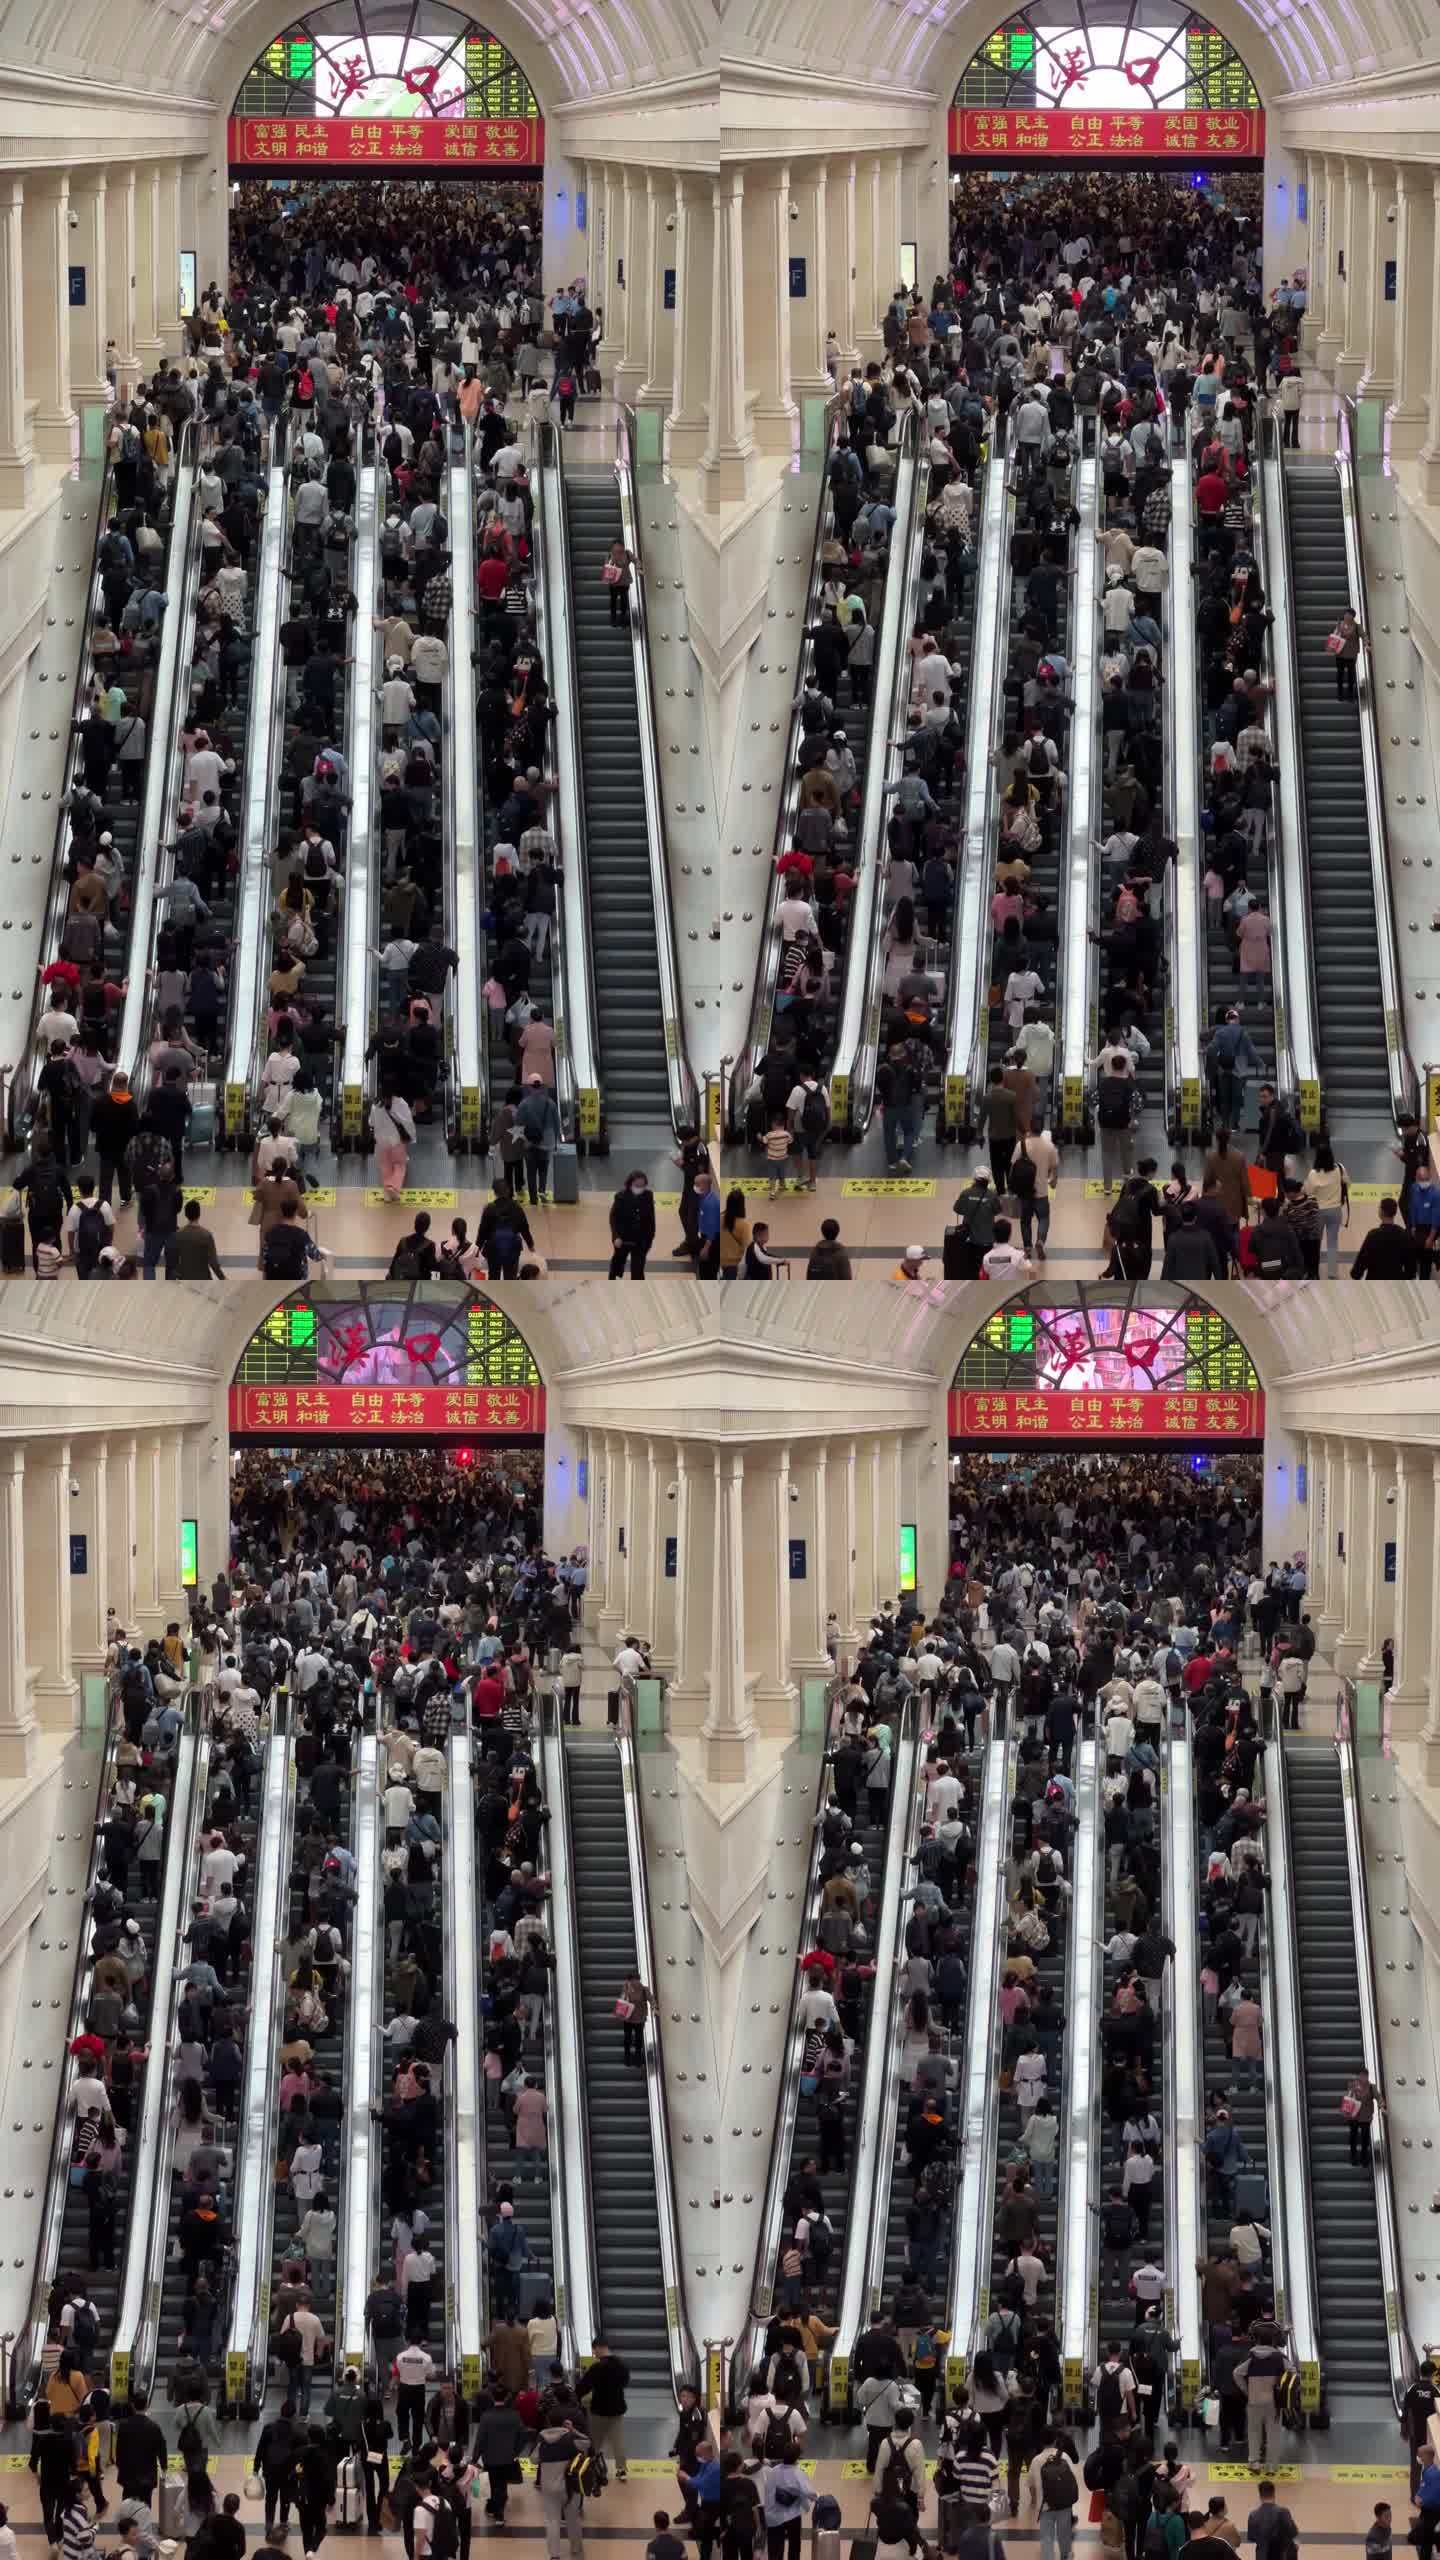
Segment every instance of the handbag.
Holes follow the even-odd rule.
[[[634,2007],[631,2002],[623,1998],[618,1998],[614,2005],[614,2014],[617,2019],[627,2022],[634,2016]]]
[[[602,580],[609,586],[617,586],[620,582],[622,573],[618,565],[612,562],[607,561],[602,568]]]
[[[1340,2113],[1343,2118],[1353,2121],[1359,2117],[1361,2111],[1360,2102],[1353,2094],[1347,2092],[1340,2100]]]
[[[1345,644],[1342,636],[1338,629],[1328,634],[1326,640],[1325,645],[1327,653],[1336,656],[1340,654]]]

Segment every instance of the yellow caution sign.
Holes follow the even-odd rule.
[[[1330,2478],[1335,2484],[1358,2485],[1408,2485],[1408,2474],[1404,2469],[1382,2465],[1337,2465],[1330,2469]]]
[[[947,2397],[952,2402],[956,2399],[966,2383],[968,2371],[968,2360],[964,2353],[952,2353],[947,2356],[945,2385]]]
[[[130,2382],[131,2360],[129,2352],[117,2350],[112,2353],[110,2361],[110,2388],[112,2399],[128,2397]]]
[[[469,2355],[461,2358],[460,2385],[462,2396],[470,2399],[480,2391],[482,2383],[482,2359],[477,2355]]]
[[[1440,1069],[1429,1069],[1426,1076],[1427,1128],[1432,1134],[1440,1132]]]
[[[873,1198],[934,1199],[937,1194],[937,1183],[933,1180],[902,1178],[858,1178],[845,1181],[842,1186],[842,1198]]]
[[[721,1094],[718,1078],[707,1081],[705,1097],[705,1135],[708,1142],[719,1143],[722,1134],[721,1117]]]
[[[1197,2406],[1201,2390],[1201,2368],[1198,2359],[1190,2359],[1181,2361],[1181,2402],[1187,2409]]]
[[[478,1088],[461,1088],[459,1100],[458,1123],[460,1133],[468,1137],[478,1134],[480,1127],[480,1098]]]
[[[225,2358],[225,2389],[227,2403],[233,2408],[238,2407],[245,2398],[248,2373],[248,2356],[242,2351],[228,2351]]]
[[[582,1088],[577,1095],[577,1131],[580,1137],[589,1139],[598,1138],[601,1126],[601,1108],[599,1091],[593,1088]]]
[[[1302,2362],[1300,2369],[1301,2392],[1300,2396],[1302,2411],[1316,2411],[1321,2405],[1321,2376],[1318,2361]]]
[[[953,1130],[965,1124],[967,1108],[968,1078],[963,1075],[946,1076],[944,1091],[944,1109],[946,1125]]]
[[[392,1199],[380,1188],[367,1188],[363,1194],[366,1207],[374,1208],[456,1208],[458,1195],[454,1188],[406,1188]]]
[[[1298,2481],[1301,2476],[1300,2466],[1293,2464],[1269,2464],[1257,2466],[1242,2464],[1213,2464],[1208,2467],[1208,2478],[1211,2484],[1223,2482],[1249,2482],[1264,2476],[1278,2481]]]
[[[1181,1080],[1180,1097],[1180,1113],[1182,1125],[1187,1129],[1198,1130],[1202,1116],[1202,1106],[1201,1102],[1202,1086],[1199,1078],[1186,1078]]]
[[[213,1206],[218,1196],[216,1188],[187,1184],[183,1187],[185,1200],[193,1200],[204,1206]]]
[[[332,1186],[309,1186],[305,1193],[305,1206],[310,1207],[335,1207],[337,1199],[337,1190]]]
[[[347,1086],[342,1090],[341,1123],[341,1134],[348,1138],[358,1138],[363,1134],[364,1118],[364,1099],[363,1088]]]
[[[1083,2363],[1081,2359],[1068,2358],[1063,2361],[1063,2404],[1068,2408],[1078,2408],[1083,2398]]]
[[[1299,1084],[1298,1096],[1300,1121],[1303,1129],[1312,1132],[1318,1131],[1322,1124],[1320,1083],[1314,1079],[1302,1079]]]
[[[246,1086],[242,1083],[226,1084],[224,1092],[224,1126],[227,1135],[236,1136],[243,1132],[247,1115],[248,1095]]]
[[[721,2401],[723,2378],[723,2354],[719,2346],[711,2345],[706,2352],[705,2404],[707,2409],[719,2408]]]
[[[1071,1129],[1080,1126],[1084,1117],[1084,1083],[1081,1077],[1064,1077],[1062,1081],[1062,1124]]]
[[[830,2362],[827,2407],[833,2413],[844,2409],[848,2400],[849,2384],[849,2359],[844,2356],[833,2356]]]
[[[833,1122],[842,1127],[848,1123],[849,1111],[849,1078],[846,1074],[832,1077],[830,1092],[830,1103]]]

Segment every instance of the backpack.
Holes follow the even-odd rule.
[[[778,2361],[772,2382],[772,2389],[776,2396],[792,2403],[800,2401],[804,2396],[805,2380],[793,2355],[785,2355]]]
[[[1105,1076],[1100,1079],[1097,1094],[1097,1118],[1101,1129],[1122,1130],[1131,1127],[1132,1079],[1119,1076]]]
[[[87,2302],[75,2306],[71,2322],[70,2339],[73,2350],[85,2364],[98,2343],[99,2335],[98,2317],[92,2305]]]
[[[1142,2560],[1168,2560],[1169,2546],[1164,2527],[1158,2517],[1153,2515],[1146,2527],[1142,2545]]]
[[[932,2372],[937,2366],[939,2359],[938,2341],[932,2329],[926,2328],[917,2334],[912,2355],[912,2368],[916,2371]]]
[[[459,2548],[459,2530],[454,2510],[443,2496],[437,2496],[432,2504],[428,2498],[420,2501],[432,2515],[432,2523],[430,2545],[430,2560],[456,2560]]]
[[[1136,1241],[1141,1236],[1145,1222],[1140,1199],[1134,1193],[1127,1190],[1118,1196],[1109,1212],[1109,1221],[1113,1235],[1120,1241]]]
[[[598,2497],[608,2484],[608,2467],[603,2455],[587,2441],[578,2444],[566,2463],[565,2482],[567,2496]]]
[[[801,1111],[801,1132],[811,1140],[821,1140],[830,1126],[831,1118],[830,1106],[824,1088],[818,1084],[811,1090],[807,1091]]]
[[[889,2448],[878,2486],[878,2495],[902,2499],[913,2508],[916,2502],[916,2494],[909,2464],[903,2452],[892,2444]]]
[[[275,2352],[279,2361],[291,2370],[298,2368],[303,2359],[303,2342],[291,2314],[281,2329],[275,2341]]]
[[[1079,2500],[1073,2472],[1068,2462],[1057,2453],[1051,2455],[1042,2465],[1040,2473],[1040,2489],[1043,2506],[1049,2511],[1064,2511],[1073,2509]]]
[[[419,1253],[412,1239],[402,1239],[394,1250],[387,1274],[388,1278],[415,1281],[421,1277]]]
[[[121,430],[120,453],[121,460],[128,463],[140,461],[143,449],[143,444],[140,432],[132,423],[127,423]]]
[[[194,2459],[203,2460],[205,2448],[193,2415],[187,2415],[181,2425],[177,2439],[177,2450],[188,2460]]]
[[[1119,2370],[1102,2367],[1097,2386],[1096,2403],[1097,2414],[1103,2423],[1118,2419],[1123,2412],[1124,2400]]]
[[[75,1235],[75,1262],[78,1276],[88,1277],[93,1275],[110,1232],[101,1208],[93,1204],[80,1206]]]
[[[769,2462],[787,2461],[792,2457],[794,2449],[793,2435],[787,2418],[773,2413],[767,2422],[762,2449],[764,2459]]]
[[[124,1673],[121,1682],[121,1701],[123,1706],[137,1708],[150,1706],[146,1688],[143,1667],[138,1664],[131,1664]]]
[[[298,1223],[283,1221],[270,1229],[264,1240],[263,1255],[264,1277],[274,1280],[297,1279],[304,1276],[308,1260],[306,1232]]]

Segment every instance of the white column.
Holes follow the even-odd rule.
[[[745,1527],[744,1523],[745,1459],[743,1450],[715,1449],[712,1460],[713,1496],[712,1585],[709,1707],[700,1730],[705,1744],[705,1773],[712,1782],[732,1783],[744,1780],[751,1770],[756,1729],[750,1706],[746,1670],[746,1617],[744,1597]]]
[[[77,221],[70,235],[69,262],[82,266],[85,272],[85,303],[69,309],[71,396],[76,404],[107,401],[110,393],[105,371],[108,295],[106,198],[107,172],[102,168],[74,172],[70,185],[70,209]]]
[[[1306,308],[1301,325],[1301,346],[1304,354],[1314,362],[1316,342],[1324,326],[1329,286],[1330,260],[1322,244],[1325,233],[1328,180],[1323,156],[1309,153],[1304,159],[1306,198]]]
[[[73,1667],[77,1673],[102,1671],[107,1651],[106,1614],[110,1596],[109,1542],[108,1447],[103,1437],[72,1443],[71,1468],[81,1490],[71,1505],[70,1529],[86,1538],[86,1571],[74,1577],[71,1589],[71,1634]]]
[[[1427,1711],[1421,1733],[1423,1779],[1430,1788],[1440,1786],[1440,1605],[1432,1606],[1428,1654]],[[1432,1460],[1433,1484],[1432,1498],[1436,1516],[1440,1518],[1440,1455]]]
[[[626,167],[621,173],[621,233],[625,286],[620,306],[622,346],[614,377],[615,397],[627,403],[633,402],[648,374],[648,333],[649,280],[647,260],[647,213],[648,191],[645,173]]]
[[[620,1510],[622,1462],[621,1446],[616,1436],[607,1431],[601,1435],[603,1491],[603,1542],[605,1554],[596,1623],[598,1640],[608,1655],[614,1653],[623,1629],[623,1592],[618,1537],[622,1515]]]
[[[713,216],[711,181],[701,176],[678,172],[675,179],[674,263],[676,272],[676,301],[672,324],[673,376],[667,455],[673,467],[698,463],[705,444],[709,393]]]
[[[1428,398],[1436,291],[1434,274],[1436,250],[1435,176],[1429,167],[1401,163],[1395,169],[1397,216],[1395,242],[1397,277],[1395,404],[1389,414],[1391,458],[1406,458],[1419,453],[1429,421]]]
[[[1328,1492],[1326,1443],[1319,1434],[1307,1434],[1305,1439],[1307,1541],[1306,1567],[1307,1577],[1305,1605],[1314,1628],[1325,1606],[1329,1583],[1330,1543],[1324,1525],[1328,1519]]]
[[[1325,1514],[1323,1534],[1326,1552],[1323,1585],[1324,1597],[1312,1614],[1318,1650],[1331,1660],[1344,1625],[1344,1596],[1348,1569],[1340,1561],[1337,1545],[1338,1532],[1345,1527],[1345,1443],[1328,1437],[1316,1444],[1323,1453],[1325,1484]]]
[[[877,192],[876,265],[876,318],[893,296],[900,282],[899,255],[901,232],[901,155],[892,149],[881,156]]]
[[[879,1443],[875,1480],[876,1516],[875,1523],[877,1598],[880,1603],[898,1603],[900,1494],[903,1448],[898,1433],[891,1433]]]
[[[805,1539],[807,1551],[807,1577],[792,1596],[791,1669],[796,1680],[828,1673],[831,1667],[825,1639],[829,1609],[833,1604],[834,1569],[830,1546],[829,1447],[823,1439],[801,1444],[793,1459],[793,1480],[801,1498],[793,1508],[794,1535]]]
[[[656,1612],[657,1542],[660,1533],[658,1491],[658,1458],[656,1441],[647,1438],[642,1451],[637,1445],[632,1464],[631,1527],[627,1534],[630,1552],[629,1599],[632,1631],[648,1641],[655,1635]]]
[[[29,505],[33,478],[33,452],[27,423],[24,312],[24,180],[16,175],[0,179],[0,507],[15,509]]]
[[[1429,1704],[1428,1679],[1434,1600],[1436,1509],[1435,1460],[1429,1451],[1401,1446],[1396,1453],[1397,1498],[1394,1515],[1397,1556],[1395,1676],[1390,1698],[1391,1733],[1399,1740],[1419,1733]]]
[[[871,1436],[857,1443],[855,1523],[855,1569],[853,1599],[854,1624],[862,1632],[877,1610],[882,1596],[879,1542],[881,1443],[879,1436]]]
[[[791,1673],[793,1605],[802,1606],[806,1584],[792,1584],[789,1573],[790,1540],[798,1531],[799,1506],[791,1503],[790,1447],[783,1443],[775,1447],[749,1451],[745,1471],[744,1597],[747,1644],[745,1657],[756,1725],[765,1733],[789,1735],[795,1721],[796,1688]],[[806,1576],[814,1571],[814,1559],[807,1540]]]
[[[77,1720],[78,1685],[73,1673],[70,1544],[72,1511],[70,1446],[67,1440],[30,1442],[24,1483],[25,1621],[33,1708],[43,1726],[68,1731]]]
[[[644,285],[646,324],[644,343],[645,375],[636,397],[641,405],[665,409],[671,405],[674,389],[675,339],[675,300],[666,308],[664,282],[666,271],[675,267],[676,224],[674,182],[667,172],[646,171]]]
[[[587,161],[584,165],[586,201],[586,284],[587,299],[592,312],[603,305],[603,265],[602,261],[603,211],[602,200],[603,164]]]
[[[24,341],[28,400],[38,404],[29,432],[38,455],[68,462],[72,453],[75,422],[70,399],[70,338],[68,282],[71,246],[69,172],[32,173],[28,179],[24,215]]]
[[[156,254],[157,289],[156,322],[164,362],[177,362],[184,352],[185,332],[179,309],[180,293],[179,259],[182,246],[191,246],[181,238],[183,169],[179,160],[157,164],[158,204]]]
[[[649,1443],[654,1455],[653,1593],[651,1658],[656,1670],[672,1678],[677,1670],[678,1639],[677,1612],[679,1543],[679,1454],[667,1441]],[[664,1569],[669,1538],[676,1538],[676,1576],[670,1576]],[[673,1496],[670,1489],[673,1484],[678,1489]]]
[[[107,341],[113,342],[117,390],[133,391],[139,370],[135,346],[136,300],[136,172],[132,164],[110,168],[106,199],[108,318]]]
[[[150,162],[137,168],[135,200],[135,350],[142,372],[152,374],[165,352],[159,326],[160,306],[159,258],[161,223],[160,197],[161,173],[159,162]]]
[[[881,181],[882,162],[880,155],[868,155],[855,161],[855,263],[854,326],[861,363],[880,362],[884,353],[883,310],[894,284],[883,281],[880,236]]]
[[[798,162],[792,172],[791,197],[800,218],[792,225],[793,253],[806,261],[806,295],[790,306],[790,389],[797,402],[803,395],[829,394],[832,386],[825,360],[828,330],[832,324],[829,255],[829,163],[824,158]]]
[[[27,1776],[34,1763],[37,1731],[31,1697],[27,1659],[24,1548],[25,1447],[14,1442],[0,1448],[0,1778],[15,1779]]]
[[[1395,168],[1389,161],[1370,162],[1367,167],[1367,240],[1369,280],[1368,344],[1366,365],[1359,386],[1361,396],[1387,400],[1393,397],[1395,385],[1396,302],[1385,300],[1386,268],[1396,262],[1396,289],[1398,294],[1398,205]],[[1396,221],[1389,220],[1392,208],[1397,208]]]
[[[627,1433],[619,1452],[615,1479],[617,1487],[617,1523],[615,1543],[615,1603],[620,1621],[619,1636],[634,1632],[631,1594],[634,1518],[635,1447],[632,1435]],[[619,1542],[622,1529],[625,1542],[623,1553]]]
[[[621,167],[603,163],[600,173],[600,188],[603,211],[599,309],[602,327],[596,357],[607,389],[623,350],[624,300],[617,281],[617,265],[623,254],[624,218],[624,174]]]
[[[111,1435],[106,1474],[107,1521],[107,1608],[114,1610],[118,1622],[132,1637],[136,1631],[137,1591],[136,1475],[136,1438],[134,1433]]]
[[[707,510],[743,500],[749,495],[754,447],[745,411],[746,357],[743,240],[745,173],[740,167],[728,167],[712,180],[712,216],[711,303],[707,321],[710,350],[709,432],[699,465],[701,492]]]
[[[717,1520],[715,1457],[712,1449],[683,1442],[677,1443],[677,1494],[676,1673],[668,1691],[671,1732],[699,1732],[708,1706],[711,1677],[711,1629],[716,1600],[715,1559]]]
[[[743,209],[746,388],[753,403],[750,415],[759,449],[789,456],[794,444],[796,409],[790,395],[792,307],[789,294],[791,242],[789,163],[780,161],[760,163],[749,171]]]
[[[1341,271],[1342,256],[1348,274],[1347,224],[1348,202],[1347,164],[1343,158],[1327,156],[1325,162],[1326,194],[1324,322],[1314,338],[1315,363],[1326,373],[1331,373],[1345,343],[1347,282]]]
[[[836,1442],[830,1450],[826,1485],[830,1582],[825,1604],[838,1615],[842,1647],[853,1647],[856,1630],[857,1445],[853,1439]]]
[[[1346,272],[1344,342],[1333,369],[1336,389],[1354,395],[1368,360],[1372,308],[1373,262],[1371,233],[1372,199],[1366,164],[1360,160],[1346,160],[1344,243]]]
[[[1421,494],[1428,504],[1440,504],[1440,258],[1432,257],[1430,281],[1431,309],[1429,341],[1428,431],[1419,452]],[[1435,172],[1433,192],[1435,211],[1432,217],[1436,249],[1440,251],[1440,172]]]
[[[857,163],[853,155],[829,161],[826,187],[827,263],[830,309],[821,315],[821,325],[826,334],[833,328],[839,343],[842,376],[861,361],[856,341]]]

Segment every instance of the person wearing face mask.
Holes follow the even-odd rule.
[[[655,1242],[656,1216],[654,1196],[644,1172],[637,1171],[630,1173],[613,1197],[610,1210],[611,1257],[607,1276],[612,1280],[624,1277],[628,1260],[630,1277],[639,1281],[645,1277],[646,1259]]]

